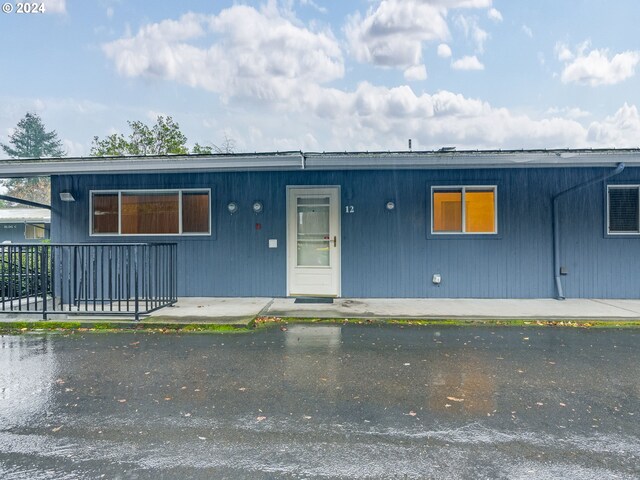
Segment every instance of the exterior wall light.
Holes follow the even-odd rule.
[[[229,202],[227,206],[227,208],[230,214],[235,214],[238,210],[238,206],[236,202]]]
[[[257,201],[255,202],[254,202],[252,207],[255,214],[260,213],[261,213],[263,209],[263,205],[261,202]]]
[[[60,199],[61,201],[68,202],[73,202],[76,200],[75,199],[71,192],[61,192],[59,193]]]
[[[395,203],[392,201],[388,201],[386,204],[386,209],[390,211],[395,209]]]

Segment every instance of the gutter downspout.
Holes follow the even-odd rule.
[[[621,173],[625,169],[625,164],[620,162],[613,171],[601,177],[595,178],[574,186],[559,193],[552,197],[553,205],[553,242],[554,264],[554,273],[557,297],[558,300],[565,300],[560,271],[561,266],[560,251],[560,233],[559,210],[558,201],[560,197],[577,190],[608,179]]]

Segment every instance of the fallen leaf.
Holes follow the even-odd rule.
[[[54,428],[53,427],[52,432],[55,432],[53,433],[60,431],[62,427],[63,426],[59,426]]]
[[[165,401],[169,401],[172,400],[172,397],[165,397],[164,399]]]
[[[257,419],[258,422],[260,422],[266,419],[268,417],[264,416],[258,416]]]
[[[445,404],[445,408],[449,408],[452,406],[449,404]]]
[[[241,387],[237,389],[240,391],[246,391],[246,387]]]
[[[410,411],[408,415],[412,416],[416,416],[417,415],[416,412],[412,411]]]
[[[541,406],[545,405],[541,402],[536,402],[536,405]]]
[[[447,399],[456,402],[462,402],[465,400],[462,398],[458,398],[450,396],[448,396]]]
[[[125,399],[119,399],[118,402],[123,403],[127,402],[127,400]]]
[[[200,436],[197,437],[201,440],[206,440],[206,437]]]
[[[303,418],[308,420],[312,418],[313,417],[305,415],[304,417],[303,415]]]

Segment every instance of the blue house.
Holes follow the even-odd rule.
[[[64,244],[175,243],[171,280],[177,296],[274,296],[504,298],[640,298],[640,149],[608,149],[598,150],[455,151],[348,153],[307,153],[299,152],[209,155],[43,159],[35,161],[13,160],[0,162],[0,176],[51,176],[51,242]],[[153,264],[150,256],[135,264]]]

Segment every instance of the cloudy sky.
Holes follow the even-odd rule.
[[[637,33],[640,4],[637,0],[345,0],[183,1],[121,0],[45,0],[46,14],[0,13],[0,37],[3,46],[0,80],[0,142],[5,142],[17,122],[28,110],[40,114],[49,129],[56,129],[70,156],[88,154],[93,137],[128,131],[127,119],[153,123],[157,115],[172,115],[189,139],[189,144],[220,144],[225,134],[236,141],[238,151],[308,150],[406,150],[409,137],[415,151],[450,146],[476,148],[640,147],[640,40]]]

